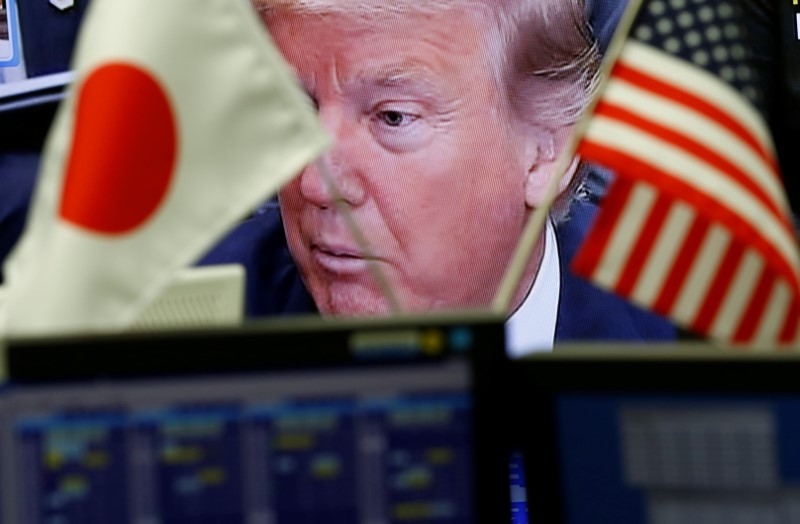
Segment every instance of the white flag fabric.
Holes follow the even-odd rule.
[[[248,0],[94,0],[84,21],[72,63],[77,77],[58,113],[47,142],[26,232],[8,261],[8,332],[12,335],[123,329],[163,290],[176,270],[194,262],[236,221],[275,192],[325,149],[328,143],[312,107],[295,82]]]

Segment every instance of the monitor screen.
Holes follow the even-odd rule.
[[[345,191],[353,221],[334,215],[315,165],[309,166],[279,193],[280,208],[271,201],[201,260],[203,264],[244,263],[247,271],[247,317],[317,313],[339,316],[361,316],[490,308],[527,219],[533,211],[571,129],[589,101],[597,80],[601,55],[626,2],[536,0],[517,21],[514,5],[489,2],[467,10],[431,1],[429,6],[366,13],[382,2],[370,2],[365,11],[341,9],[336,1],[318,3],[318,13],[308,13],[302,3],[256,0],[251,3],[330,133],[336,125],[333,150],[322,159]],[[560,301],[560,275],[567,272],[569,253],[588,229],[605,181],[605,173],[575,165],[554,216],[558,216],[539,239],[507,311],[517,313],[508,337],[516,353],[552,347],[561,302],[564,309],[595,303],[584,295],[564,292]],[[42,97],[60,97],[75,37],[88,1],[17,2],[21,64],[3,70],[7,81],[0,97],[7,111],[0,115],[0,151],[27,133],[44,136],[47,125],[19,105],[41,106]],[[672,327],[660,320],[652,337],[673,335]],[[330,66],[348,64],[333,75],[343,90],[330,89]],[[0,252],[9,251],[14,239],[12,234],[0,236]],[[568,337],[595,337],[579,328],[562,331]],[[7,204],[19,215],[22,196]],[[346,121],[331,123],[327,115],[346,116]],[[541,329],[525,329],[528,322],[542,325]],[[0,196],[0,220],[6,204]],[[577,198],[593,187],[591,197]],[[428,38],[408,37],[422,31]],[[18,184],[23,192],[33,185]],[[507,28],[502,20],[516,20]],[[600,303],[594,310],[609,311]],[[566,231],[555,231],[557,221]]]
[[[519,393],[530,399],[538,414],[534,423],[526,423],[524,446],[531,521],[585,524],[601,521],[640,524],[796,522],[800,501],[800,458],[796,444],[800,435],[800,392],[795,379],[800,361],[795,357],[734,356],[696,348],[682,353],[641,349],[636,352],[603,352],[544,356],[520,363],[518,379]]]
[[[458,363],[439,366],[413,366],[403,369],[305,371],[237,377],[147,380],[135,383],[36,388],[16,395],[6,404],[11,440],[6,457],[17,457],[15,486],[28,486],[13,494],[9,503],[21,522],[260,522],[394,522],[429,519],[445,522],[474,522],[471,513],[471,404],[468,366]]]
[[[0,111],[55,101],[61,98],[64,86],[70,82],[74,76],[70,71],[70,62],[78,30],[88,2],[80,0],[56,0],[35,2],[14,0],[3,0],[0,4]]]
[[[8,67],[15,65],[18,61],[17,39],[14,30],[16,18],[16,13],[11,11],[15,9],[14,3],[7,0],[0,0],[0,65]]]
[[[536,206],[536,187],[540,187],[565,137],[587,103],[603,53],[626,3],[622,0],[540,1],[560,15],[545,23],[533,16],[528,26],[503,29],[518,47],[501,48],[505,38],[483,26],[505,18],[501,13],[467,13],[470,30],[490,45],[459,49],[437,23],[428,28],[443,41],[428,49],[409,35],[422,28],[409,13],[405,29],[392,30],[392,12],[384,22],[339,10],[334,1],[316,4],[326,16],[309,15],[287,8],[292,2],[252,0],[253,5],[326,125],[344,133],[326,159],[333,175],[342,184],[365,243],[358,244],[345,219],[332,219],[320,173],[311,165],[280,193],[280,207],[269,201],[241,231],[232,233],[222,248],[212,250],[203,263],[248,263],[247,317],[317,312],[342,316],[490,307],[525,220]],[[632,313],[629,329],[617,325],[616,302],[603,293],[584,293],[588,286],[570,274],[570,263],[592,227],[600,199],[613,175],[604,169],[585,165],[575,183],[566,188],[562,202],[572,200],[563,221],[555,219],[551,238],[543,235],[512,300],[509,338],[516,354],[549,348],[553,341],[610,338],[674,339],[675,330],[659,317]],[[18,66],[0,65],[4,83],[0,84],[0,127],[0,169],[9,169],[2,158],[40,147],[53,111],[40,111],[42,100],[60,98],[63,84],[69,81],[69,55],[89,1],[58,0],[30,2],[4,1],[8,42],[17,44]],[[794,149],[792,109],[797,42],[795,9],[788,2],[779,9],[753,1],[750,35],[757,48],[758,68],[768,81],[768,108],[781,157],[791,174]],[[308,60],[308,48],[330,52],[326,60],[346,55],[348,67],[337,71],[338,80],[352,88],[336,99],[321,81],[325,65]],[[509,61],[496,55],[500,48],[536,71],[530,89],[517,86],[509,94],[499,89],[518,77],[503,69]],[[455,86],[473,86],[460,96],[486,96],[489,101],[508,105],[515,118],[491,128],[492,115],[506,115],[477,100],[446,106]],[[1,224],[0,253],[6,254],[17,238],[19,227]],[[323,29],[338,31],[344,22],[357,24],[370,22],[364,31],[344,31],[353,38],[329,38]],[[0,196],[0,213],[22,213],[29,193],[8,204]],[[443,69],[409,66],[438,54]],[[523,186],[528,172],[543,175],[526,191]],[[349,115],[350,121],[334,123],[329,115]],[[531,166],[519,170],[528,146]],[[247,249],[261,241],[269,245],[262,250]],[[384,285],[369,267],[378,265]],[[569,32],[558,30],[562,14]],[[19,184],[19,192],[30,192],[31,184]],[[542,329],[524,329],[534,320]],[[546,74],[551,70],[565,71],[564,76]],[[537,23],[548,31],[533,31]],[[344,83],[345,72],[355,80]],[[338,47],[323,44],[335,40]]]
[[[276,523],[339,522],[410,522],[479,523],[475,491],[486,488],[477,481],[475,404],[473,367],[469,355],[476,350],[488,351],[502,339],[502,324],[458,321],[442,323],[345,326],[307,322],[303,326],[198,335],[130,337],[120,346],[118,337],[103,341],[11,343],[10,375],[17,378],[0,399],[0,464],[2,521],[34,523],[177,522]],[[38,372],[24,353],[42,356],[62,351],[62,363]],[[89,360],[92,353],[114,351],[114,357]],[[137,359],[136,366],[124,365],[128,357]]]
[[[690,522],[739,522],[746,524],[773,522],[793,522],[800,507],[800,458],[794,449],[800,435],[800,395],[740,394],[721,394],[690,392],[649,393],[634,392],[613,394],[560,394],[555,407],[561,444],[560,462],[568,523],[592,523],[600,513],[615,521],[636,524],[676,524]]]

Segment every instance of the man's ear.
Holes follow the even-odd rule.
[[[525,195],[526,205],[535,209],[542,202],[548,185],[553,176],[560,176],[555,171],[559,155],[563,148],[569,140],[573,129],[571,125],[554,130],[537,130],[532,136],[526,160],[527,168],[525,183]],[[578,162],[575,158],[558,184],[558,195],[567,189],[577,169]]]

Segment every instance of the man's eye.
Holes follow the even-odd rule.
[[[400,101],[388,101],[384,103],[374,105],[367,114],[370,130],[376,141],[388,150],[396,152],[411,151],[423,146],[428,140],[432,133],[432,128],[424,106],[419,103]]]
[[[401,127],[409,124],[415,120],[414,116],[400,111],[392,110],[378,112],[378,118],[385,124],[390,127]]]

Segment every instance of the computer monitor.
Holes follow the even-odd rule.
[[[87,1],[65,0],[38,1],[0,0],[0,111],[36,105],[60,99],[65,85],[72,81],[74,76],[70,71],[70,62],[77,34],[87,5]]]
[[[241,325],[244,319],[245,281],[246,275],[243,267],[236,264],[184,268],[176,274],[163,292],[147,307],[138,316],[128,331],[141,332],[202,328]],[[4,316],[9,307],[8,290],[6,286],[0,286],[0,338],[5,328]]]
[[[312,319],[268,324],[237,330],[75,339],[9,341],[7,349],[10,383],[0,394],[0,505],[3,522],[119,523],[168,522],[282,523],[320,522],[355,523],[430,522],[453,523],[508,522],[507,482],[496,459],[502,447],[493,400],[486,396],[490,384],[475,370],[492,368],[478,362],[503,350],[503,325],[498,318],[467,316],[447,319],[415,319],[345,323]]]
[[[517,362],[513,369],[519,398],[524,398],[532,417],[520,420],[530,518],[532,522],[576,524],[607,522],[632,524],[795,523],[800,517],[800,355],[747,354],[702,348],[676,349],[641,348],[628,351],[605,351],[596,347],[588,351],[558,352]]]
[[[0,0],[0,66],[10,67],[15,65],[18,60],[17,40],[15,32],[16,26],[16,11],[14,3],[7,0]]]
[[[152,331],[172,329],[195,329],[216,326],[234,326],[241,325],[244,319],[245,285],[245,269],[239,264],[228,264],[185,268],[178,272],[165,290],[146,308],[139,315],[131,328],[132,331]]]

